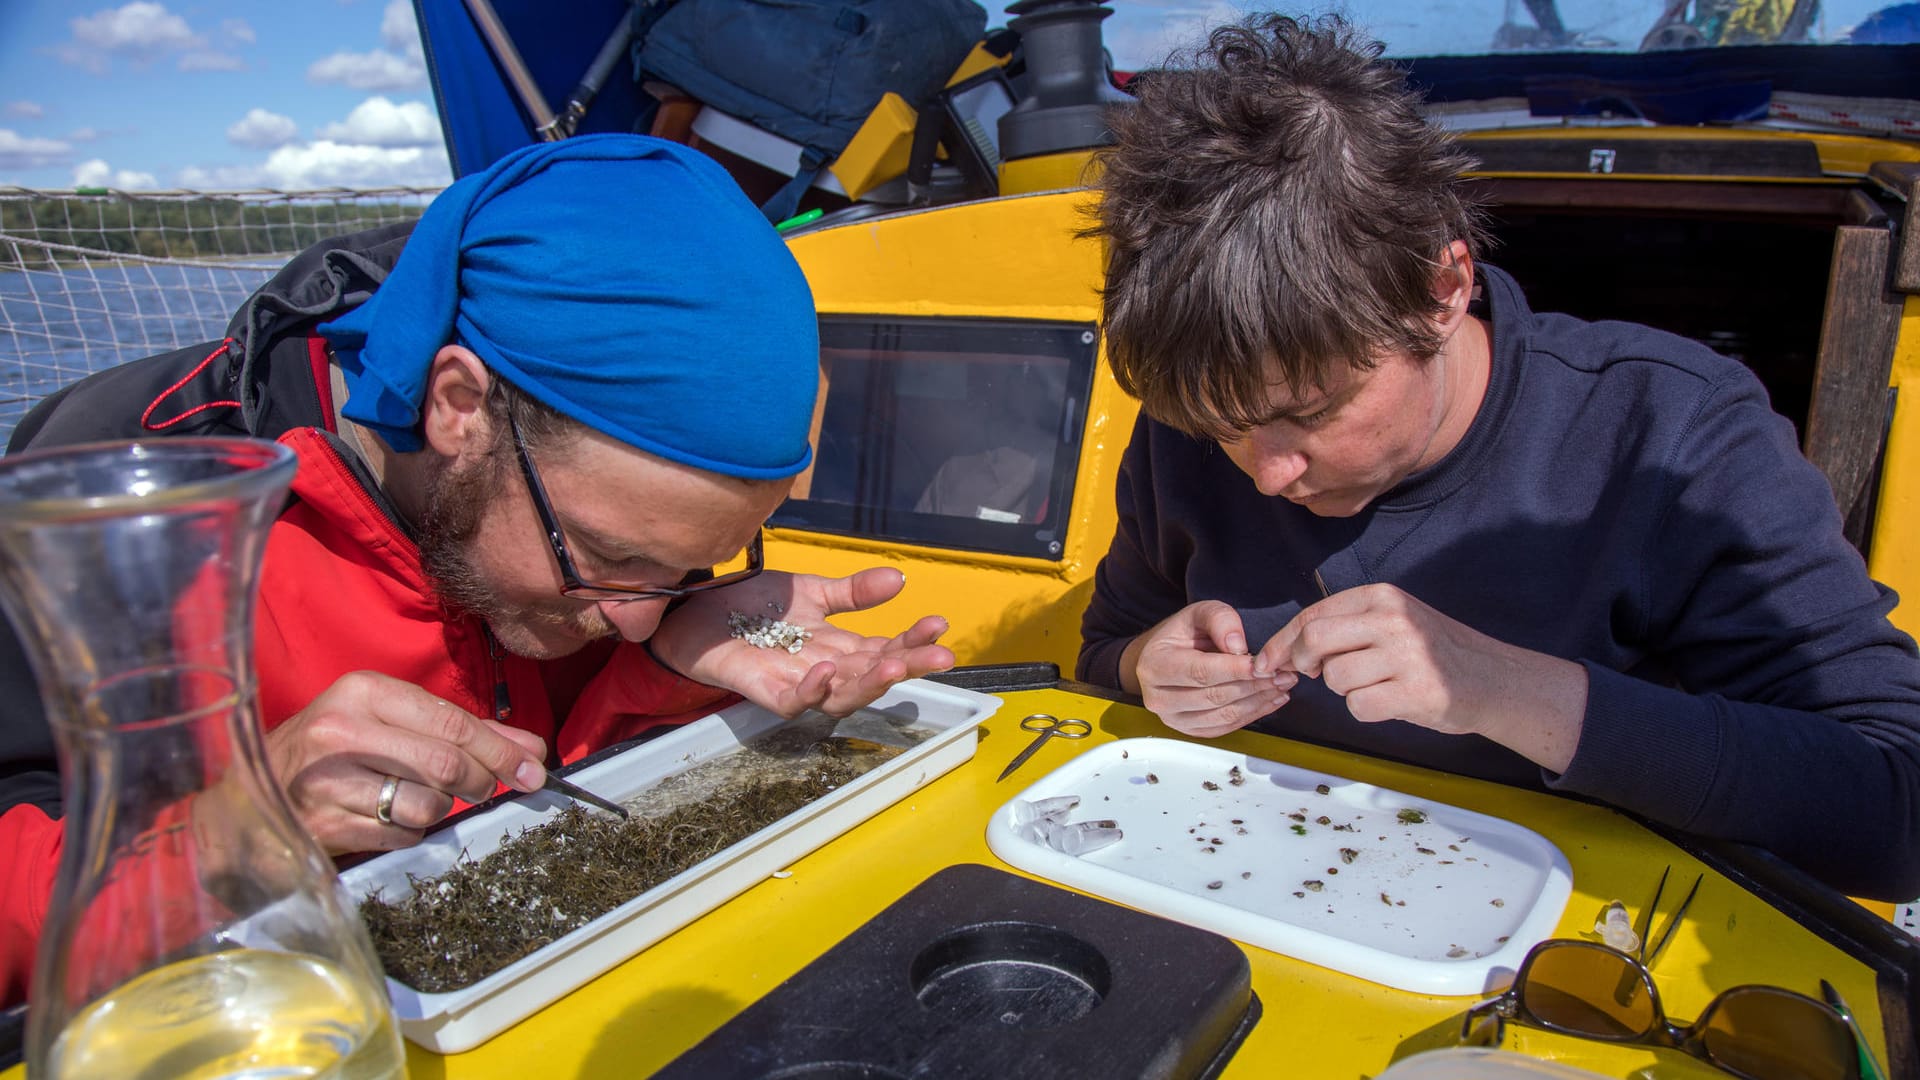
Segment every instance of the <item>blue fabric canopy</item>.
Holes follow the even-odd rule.
[[[462,0],[414,0],[434,93],[456,178],[483,169],[509,152],[537,141],[530,119],[503,76],[500,67]],[[605,39],[629,18],[628,0],[493,0],[493,6],[549,107],[557,112],[593,61]],[[623,55],[576,130],[580,133],[633,131],[652,110],[652,101],[636,85]]]

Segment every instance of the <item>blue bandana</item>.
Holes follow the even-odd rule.
[[[441,346],[458,341],[518,388],[545,404],[621,442],[705,471],[751,479],[796,475],[810,464],[809,428],[818,387],[819,335],[810,290],[786,245],[718,163],[684,146],[638,135],[594,134],[522,148],[444,190],[420,219],[391,275],[362,307],[319,328],[334,347],[350,397],[342,414],[375,431],[398,452],[420,450],[419,418],[430,362]]]

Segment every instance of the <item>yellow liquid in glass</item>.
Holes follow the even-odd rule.
[[[49,1078],[118,1078],[122,1080],[299,1080],[388,1080],[405,1076],[404,1054],[387,1011],[330,963],[305,955],[242,949],[193,958],[150,971],[89,1006],[68,1024],[50,1053]]]

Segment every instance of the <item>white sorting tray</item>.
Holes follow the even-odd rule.
[[[933,736],[834,791],[553,942],[466,987],[442,993],[423,993],[389,978],[387,985],[404,1037],[440,1054],[468,1050],[501,1032],[973,756],[978,722],[998,710],[1000,698],[919,679],[900,683],[870,707],[936,730]],[[503,840],[560,812],[570,800],[544,791],[513,800],[429,835],[420,845],[387,854],[344,871],[340,879],[356,903],[378,889],[390,901],[411,895],[410,876],[429,879],[451,869],[464,853],[475,862],[493,851]],[[675,774],[738,749],[746,741],[780,724],[780,717],[744,702],[573,773],[567,777],[615,801],[626,800]]]
[[[1571,873],[1564,855],[1545,838],[1510,821],[1382,788],[1202,745],[1160,738],[1135,738],[1095,746],[1024,790],[1018,800],[1077,794],[1081,800],[1068,821],[1113,819],[1124,833],[1122,841],[1078,857],[1024,837],[1014,824],[1012,801],[994,813],[986,837],[994,854],[1017,868],[1122,903],[1223,934],[1240,941],[1393,987],[1433,995],[1481,994],[1496,973],[1511,974],[1533,944],[1552,935],[1571,893]],[[1417,825],[1399,819],[1402,809],[1426,815]]]

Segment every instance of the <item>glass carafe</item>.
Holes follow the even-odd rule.
[[[33,665],[60,756],[65,818],[62,855],[32,978],[26,1047],[28,1070],[40,1078],[274,1077],[383,1078],[404,1075],[404,1058],[379,967],[363,925],[316,841],[299,825],[267,762],[257,711],[252,652],[253,598],[268,530],[283,503],[296,463],[288,449],[259,439],[180,439],[82,446],[0,459],[0,596]]]

